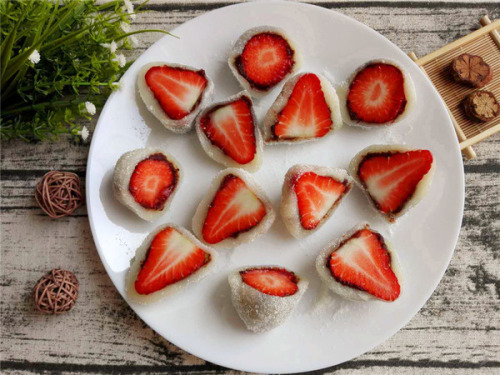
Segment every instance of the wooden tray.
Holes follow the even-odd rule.
[[[427,75],[435,86],[447,106],[459,140],[461,149],[468,160],[477,157],[471,146],[500,131],[500,115],[490,121],[483,123],[471,120],[465,116],[461,101],[469,94],[477,90],[453,81],[450,77],[448,67],[451,63],[452,59],[463,53],[479,55],[488,63],[493,71],[493,80],[483,88],[492,92],[499,101],[500,99],[500,36],[498,31],[500,27],[500,20],[491,22],[487,15],[480,19],[481,28],[419,59],[412,51],[409,55]]]

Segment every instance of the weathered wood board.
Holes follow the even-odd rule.
[[[60,143],[29,145],[20,142],[2,143],[1,206],[2,214],[0,271],[1,340],[0,347],[2,372],[11,374],[38,373],[233,373],[186,353],[158,336],[138,318],[116,292],[98,257],[90,231],[85,208],[80,208],[75,216],[54,221],[43,214],[37,207],[33,197],[34,187],[39,178],[50,169],[72,170],[84,178],[88,146],[63,139]],[[460,240],[450,266],[438,288],[425,306],[405,328],[379,347],[349,362],[322,372],[344,374],[476,374],[500,374],[500,135],[474,146],[479,158],[465,162],[466,182],[466,204]],[[500,4],[496,1],[453,2],[423,1],[316,1],[319,5],[342,12],[372,27],[407,52],[414,50],[420,57],[477,28],[479,18],[488,12],[491,19],[500,18]],[[38,278],[55,265],[75,271],[81,283],[79,302],[71,313],[56,317],[35,313],[30,290]],[[231,3],[216,1],[175,2],[156,0],[148,4],[149,13],[140,15],[134,24],[137,29],[158,28],[170,29],[200,14]],[[128,57],[137,56],[157,39],[157,34],[140,35],[140,45]]]

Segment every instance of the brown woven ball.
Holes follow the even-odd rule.
[[[74,305],[78,297],[78,293],[79,283],[75,275],[69,271],[58,269],[53,269],[40,279],[34,288],[34,299],[37,310],[49,314],[60,314],[69,311]]]
[[[52,218],[60,218],[72,214],[77,208],[83,204],[83,196],[79,177],[74,173],[70,172],[50,171],[44,175],[42,179],[37,183],[35,194],[35,199],[43,211]]]

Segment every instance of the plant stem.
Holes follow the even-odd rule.
[[[75,99],[71,100],[67,100],[48,102],[44,102],[26,106],[10,110],[6,110],[2,111],[2,116],[19,114],[23,112],[30,111],[36,111],[44,109],[48,107],[53,108],[59,108],[81,103],[83,101],[80,99]]]

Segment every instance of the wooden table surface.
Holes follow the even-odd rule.
[[[8,374],[37,373],[227,373],[234,372],[199,359],[179,349],[156,334],[137,317],[114,288],[98,257],[91,234],[85,207],[79,209],[74,216],[53,221],[41,212],[34,200],[34,186],[45,172],[52,169],[75,171],[83,178],[86,170],[88,146],[63,140],[57,143],[33,144],[14,142],[2,144],[1,200],[2,220],[0,289],[1,293],[1,371]],[[500,133],[476,146],[477,160],[465,161],[466,197],[463,225],[456,251],[445,276],[429,301],[407,326],[379,347],[349,362],[320,372],[346,374],[469,374],[500,374],[500,253],[500,152]],[[500,3],[496,1],[461,2],[415,1],[316,1],[318,5],[341,12],[366,24],[381,33],[406,52],[415,51],[420,57],[476,29],[481,16],[488,13],[491,19],[500,18]],[[32,286],[48,270],[57,266],[74,271],[81,283],[79,300],[72,312],[60,316],[45,316],[35,311],[31,295]],[[162,28],[169,30],[194,17],[233,2],[195,0],[187,2],[151,1],[147,7],[151,11],[136,18],[135,28]],[[140,35],[141,46],[129,56],[137,56],[158,38],[158,34]]]

